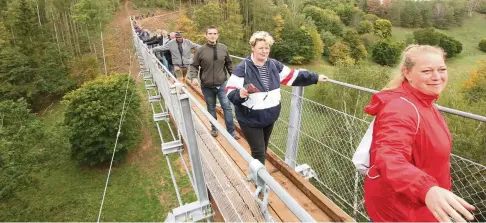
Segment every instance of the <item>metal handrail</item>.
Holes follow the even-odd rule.
[[[265,182],[265,183],[277,196],[295,215],[300,221],[305,222],[317,222],[294,198],[273,178],[267,170],[263,166],[257,173],[258,177]],[[192,95],[190,91],[184,87],[182,87],[182,91],[186,94],[190,101],[196,105],[204,115],[207,118],[235,149],[243,158],[249,165],[252,162],[259,161],[251,156],[226,130],[206,109],[205,106],[201,105],[198,101],[196,97]],[[169,76],[175,83],[180,83],[174,75],[164,66],[158,60],[153,53],[150,53],[152,59],[155,58],[157,62],[162,68]],[[146,45],[142,44],[144,50],[150,51]],[[140,43],[140,39],[138,37],[134,40]],[[135,36],[135,33],[132,26],[132,32]]]
[[[438,110],[444,112],[471,119],[479,121],[486,122],[486,117],[484,116],[479,115],[467,112],[454,109],[435,104]],[[370,93],[375,93],[379,92],[379,91],[368,88],[355,85],[335,80],[329,78],[327,82],[358,90]],[[231,57],[243,60],[246,59],[238,56],[230,55]]]

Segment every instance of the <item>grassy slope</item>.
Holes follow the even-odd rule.
[[[6,203],[0,204],[0,221],[96,221],[108,170],[107,166],[91,168],[81,167],[74,161],[70,159],[68,146],[61,148],[52,148],[45,162],[41,164],[41,169],[36,176],[39,180],[38,186],[19,193],[19,198]],[[178,206],[176,197],[167,164],[160,150],[160,143],[155,126],[151,118],[151,112],[148,103],[142,103],[142,114],[139,119],[147,134],[141,146],[130,153],[127,159],[123,164],[115,166],[112,171],[103,210],[102,221],[163,221],[170,210]],[[187,203],[195,200],[195,195],[192,191],[189,180],[181,168],[173,164],[178,163],[179,156],[175,155],[171,157],[173,166],[178,178],[178,183],[183,195],[183,202]],[[60,135],[64,130],[58,125],[62,120],[63,106],[57,102],[42,116],[42,120],[52,128],[57,128]]]
[[[448,87],[439,100],[439,104],[478,113],[482,113],[476,110],[472,111],[467,109],[468,107],[461,103],[462,99],[460,95],[461,87],[464,81],[468,79],[470,75],[470,71],[475,68],[477,61],[486,59],[486,53],[479,50],[478,46],[479,40],[486,37],[486,16],[481,14],[475,13],[472,18],[467,18],[462,27],[457,27],[447,30],[439,30],[442,32],[460,41],[463,45],[463,50],[461,54],[447,61],[449,76],[449,83]],[[300,66],[292,66],[298,68],[305,68],[305,69],[327,75],[332,78],[334,69],[323,57],[306,65]],[[405,40],[407,36],[412,34],[415,29],[397,27],[393,27],[393,38],[397,40]],[[315,87],[314,85],[306,88],[305,92],[308,98],[314,98]]]
[[[46,124],[60,134],[60,138],[65,140],[62,148],[53,148],[46,154],[47,158],[40,164],[39,171],[36,176],[38,180],[37,188],[30,188],[19,193],[18,197],[8,202],[0,203],[0,221],[96,221],[108,172],[108,166],[89,168],[81,167],[70,158],[69,145],[65,136],[66,130],[59,125],[62,121],[64,107],[58,103],[54,103],[41,117]],[[140,147],[130,152],[126,161],[112,169],[110,180],[105,200],[101,221],[164,221],[168,212],[179,205],[177,199],[166,160],[161,153],[159,136],[152,118],[152,112],[148,103],[144,87],[142,82],[139,86],[139,93],[142,99],[142,111],[139,117],[143,139]],[[125,72],[129,71],[129,57],[128,50],[133,50],[129,29],[128,14],[136,14],[131,7],[128,0],[125,5],[117,12],[113,21],[108,27],[105,34],[105,43],[108,67],[110,71]],[[180,157],[173,153],[170,157],[172,166],[177,178],[177,182],[181,192],[183,202],[187,203],[197,200],[189,180],[181,164]],[[164,139],[167,139],[168,128],[163,124]],[[138,74],[138,68],[132,67],[132,74]],[[135,67],[139,63],[135,59]]]
[[[486,54],[478,49],[478,44],[481,39],[486,37],[486,19],[485,15],[475,13],[472,18],[465,19],[463,26],[454,28],[447,30],[439,30],[442,32],[460,41],[463,45],[463,50],[461,54],[447,61],[449,76],[449,85],[446,91],[443,95],[444,97],[440,102],[445,103],[454,100],[450,97],[455,97],[460,89],[463,82],[469,78],[469,72],[475,68],[477,61],[486,59]],[[407,35],[412,35],[414,29],[410,29],[398,27],[393,27],[393,35],[396,40],[405,40]]]

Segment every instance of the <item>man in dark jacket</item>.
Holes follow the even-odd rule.
[[[225,93],[226,81],[233,71],[231,58],[226,46],[216,42],[219,36],[217,28],[214,26],[208,26],[206,33],[207,43],[202,46],[195,52],[192,63],[190,67],[189,76],[194,86],[198,86],[199,84],[197,77],[199,72],[201,81],[201,89],[206,101],[208,112],[215,118],[217,118],[216,111],[216,96],[219,100],[224,113],[224,117],[227,130],[235,139],[239,139],[235,132],[231,105]],[[213,137],[217,136],[217,129],[212,125],[211,133]]]

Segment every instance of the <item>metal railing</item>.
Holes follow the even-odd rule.
[[[239,192],[248,193],[249,189],[242,180],[246,177],[241,176],[229,162],[223,163],[230,168],[219,168],[211,162],[215,160],[214,156],[218,156],[218,162],[228,160],[214,142],[211,144],[211,138],[203,126],[200,119],[195,115],[192,107],[195,106],[209,122],[215,126],[221,134],[234,148],[249,165],[251,179],[257,187],[256,191],[250,196],[241,196],[247,198],[255,198],[259,211],[255,211],[255,206],[247,208],[251,212],[257,212],[257,216],[252,213],[252,219],[259,220],[271,221],[272,219],[267,208],[269,190],[273,191],[278,198],[290,209],[300,221],[309,222],[315,222],[312,216],[274,179],[260,162],[252,157],[210,114],[186,88],[162,65],[148,48],[138,37],[132,27],[134,45],[148,74],[143,78],[148,81],[147,89],[152,88],[158,90],[158,94],[149,94],[149,102],[158,102],[164,100],[165,106],[160,113],[154,110],[154,116],[160,136],[162,131],[158,124],[157,120],[162,120],[168,122],[171,116],[178,133],[170,129],[174,141],[162,143],[162,151],[165,155],[176,152],[181,152],[182,147],[181,140],[186,143],[191,161],[191,174],[190,178],[199,201],[188,204],[182,204],[177,187],[177,183],[172,173],[172,177],[180,205],[169,214],[167,221],[195,221],[207,219],[211,215],[208,211],[209,204],[206,186],[207,184],[216,202],[227,202],[223,205],[218,204],[225,220],[230,221],[246,221],[245,213],[237,213],[238,206],[244,205],[248,206],[251,201],[244,204],[236,200],[224,190],[228,185],[224,180],[232,179],[231,183],[236,185],[231,185]],[[263,199],[258,198],[259,193],[263,195]],[[170,167],[169,159],[167,158]]]
[[[303,89],[294,86],[291,92],[282,89],[282,112],[275,126],[270,142],[273,151],[278,154],[288,164],[305,177],[310,179],[313,184],[349,214],[358,221],[369,220],[364,207],[363,188],[363,176],[356,171],[351,159],[369,124],[365,116],[350,112],[351,108],[359,107],[362,111],[363,107],[356,104],[369,102],[370,94],[361,95],[360,99],[344,106],[344,111],[321,104],[303,97]],[[478,160],[471,160],[475,155],[469,155],[470,159],[462,157],[464,150],[474,150],[478,153],[485,154],[483,141],[486,137],[485,127],[486,117],[436,105],[439,110],[443,112],[446,120],[460,122],[464,125],[469,125],[468,132],[451,129],[455,143],[451,160],[451,173],[454,193],[468,201],[478,209],[474,213],[477,220],[486,222],[486,166]],[[344,96],[348,91],[377,92],[373,90],[333,80],[328,80],[336,87],[345,88],[338,91]],[[472,140],[465,134],[476,136],[473,140],[478,141],[475,148],[469,148],[470,144],[460,145],[462,141]]]
[[[282,89],[282,108],[281,115],[275,125],[270,141],[271,149],[293,168],[307,178],[319,189],[349,214],[357,220],[369,220],[364,208],[363,197],[363,178],[356,170],[350,159],[370,123],[365,116],[350,113],[347,108],[340,110],[305,98],[303,87],[293,87],[291,92]],[[252,178],[262,191],[266,183],[300,220],[314,221],[268,173],[265,169],[244,150],[186,89],[180,88],[176,94],[171,94],[171,88],[177,81],[155,58],[140,42],[134,33],[134,40],[144,52],[144,61],[151,64],[154,80],[164,99],[168,110],[171,114],[182,138],[187,138],[184,120],[188,117],[177,112],[181,110],[180,95],[187,97],[188,101],[202,111],[204,115],[222,134],[249,164],[253,172]],[[451,172],[453,180],[453,191],[464,198],[478,209],[474,214],[478,220],[486,221],[486,167],[479,162],[465,158],[454,149],[454,153],[451,157]],[[465,119],[461,122],[476,122],[469,125],[478,127],[472,130],[480,134],[484,129],[485,117],[436,105],[439,110],[448,114],[453,114],[455,117],[445,117],[449,120]],[[216,169],[210,164],[211,160],[209,150],[202,150],[201,154],[206,184],[214,184],[216,188],[224,188],[224,182],[216,178],[222,173],[217,171],[228,171],[232,168]],[[240,204],[232,203],[228,195],[219,190],[216,199],[221,201],[225,199],[228,205],[223,205],[228,219],[235,221],[245,221],[244,217],[235,211]],[[368,100],[361,98],[360,102],[369,101],[369,93],[374,93],[374,90],[334,80],[328,80],[335,87],[343,87],[343,95],[348,91],[362,91]],[[193,118],[195,130],[202,134],[203,128],[196,127],[200,124],[198,119]],[[235,172],[233,176],[226,179],[235,178],[234,182],[242,181],[242,176]],[[451,129],[455,141],[461,141],[461,135]],[[197,144],[211,143],[199,136]],[[357,107],[358,101],[345,106]],[[211,154],[219,153],[217,148],[212,148]],[[250,190],[243,185],[241,190]],[[240,57],[233,58],[244,59]]]

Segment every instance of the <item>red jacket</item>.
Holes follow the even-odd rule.
[[[433,104],[437,97],[426,95],[413,88],[408,82],[404,82],[398,89],[391,91],[384,91],[374,94],[370,104],[365,107],[365,112],[376,117],[373,132],[373,138],[370,153],[370,162],[371,168],[364,184],[365,204],[368,213],[372,221],[379,222],[384,221],[393,222],[415,221],[413,222],[437,221],[425,204],[425,195],[432,186],[439,186],[451,191],[450,158],[452,146],[451,135],[445,121]],[[419,117],[414,107],[409,102],[413,103],[419,112]],[[380,175],[375,179],[369,178]]]

